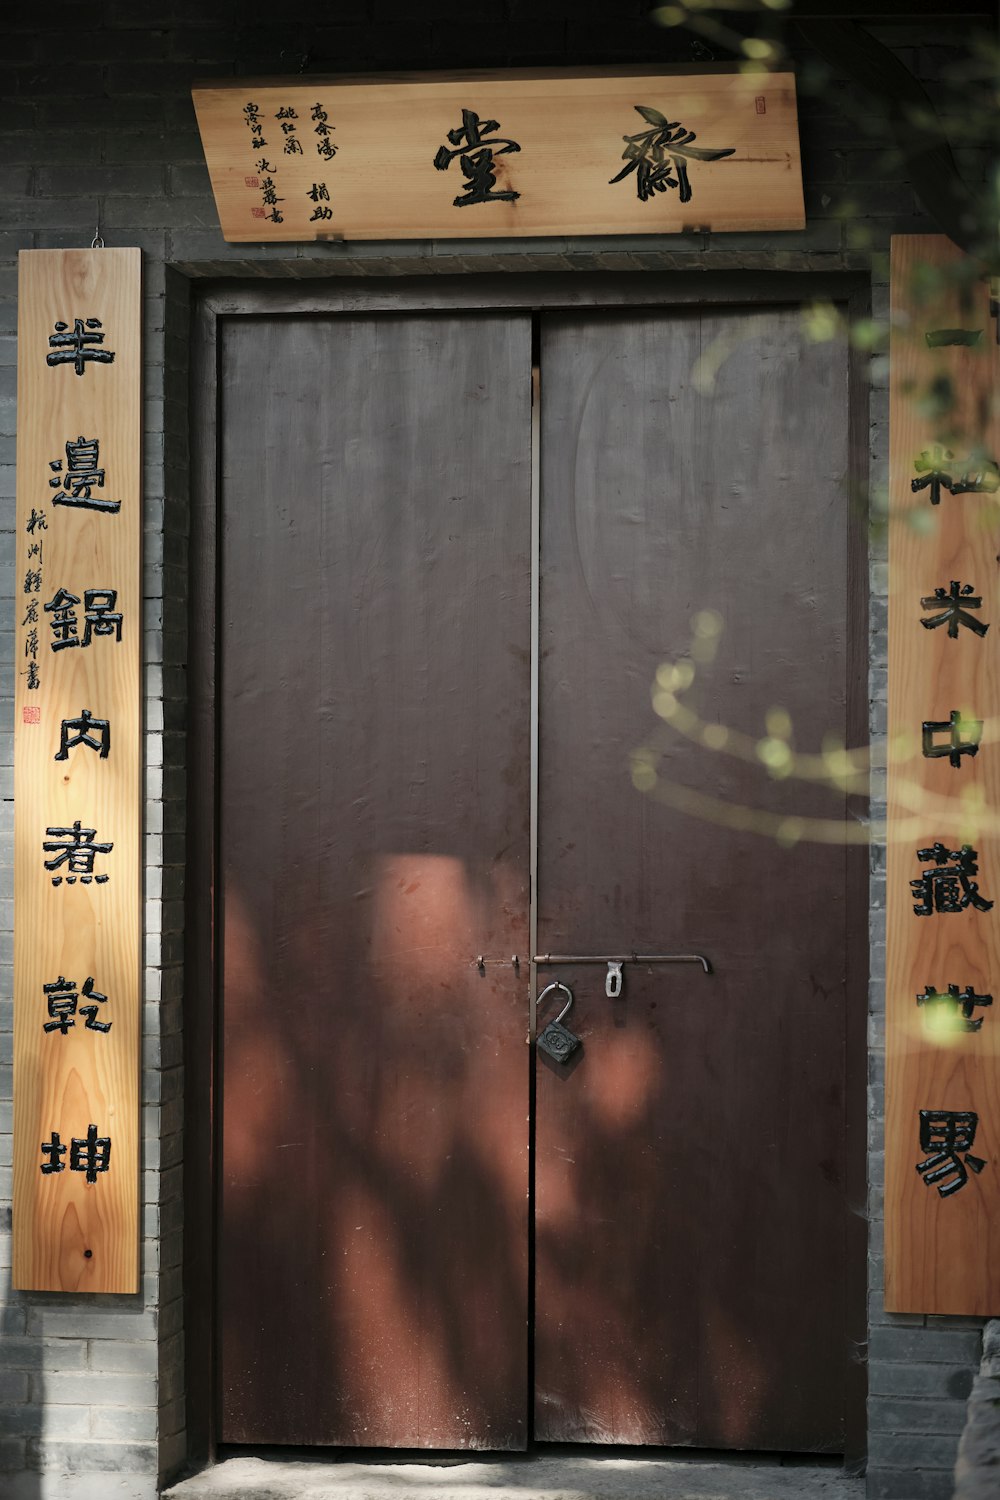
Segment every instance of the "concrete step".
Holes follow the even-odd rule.
[[[485,1460],[446,1462],[294,1462],[257,1458],[231,1458],[164,1491],[163,1500],[507,1500],[684,1500],[864,1500],[864,1480],[846,1475],[840,1468],[733,1458],[615,1458],[561,1455],[540,1457],[534,1455]]]

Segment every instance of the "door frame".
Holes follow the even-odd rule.
[[[188,622],[187,804],[183,1026],[184,1050],[184,1310],[188,1452],[193,1463],[214,1463],[217,1449],[215,1293],[219,1192],[220,966],[217,880],[219,729],[215,706],[219,547],[219,338],[222,319],[286,316],[576,310],[834,303],[854,321],[869,314],[870,286],[865,274],[848,272],[685,272],[533,273],[334,279],[309,284],[211,283],[193,287],[190,354],[190,490]],[[848,949],[844,1109],[846,1176],[845,1262],[847,1267],[845,1343],[863,1347],[867,1338],[867,1025],[869,870],[866,844],[848,847]],[[848,371],[849,524],[848,529],[848,727],[851,744],[868,743],[868,601],[867,489],[869,464],[867,363],[863,351],[850,347]],[[862,1462],[866,1448],[866,1369],[861,1360],[848,1363],[846,1463]],[[866,798],[850,797],[847,811],[865,814]]]

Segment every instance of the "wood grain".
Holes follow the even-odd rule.
[[[14,1072],[14,1285],[23,1290],[132,1293],[138,1286],[138,1110],[140,963],[140,645],[141,641],[140,252],[134,249],[24,252],[20,255],[16,552]],[[49,480],[65,478],[70,461],[66,444],[97,438],[104,484],[91,486],[91,499],[121,501],[117,514],[59,503]],[[93,871],[107,881],[71,882],[69,864],[47,871],[48,828],[70,828],[77,820],[113,849],[94,858]],[[72,364],[47,365],[54,325],[79,320],[100,319],[105,349],[114,352],[114,363],[87,362],[78,376]],[[108,758],[81,743],[57,761],[62,721],[79,718],[85,709],[111,726]],[[86,590],[115,590],[114,612],[122,616],[121,640],[97,633],[84,647]],[[86,1140],[91,1125],[112,1142],[107,1170],[94,1176],[71,1168],[71,1141]],[[64,979],[76,985],[77,1007],[64,1033],[43,1029],[52,1018],[43,986]],[[79,645],[55,650],[57,612],[45,609],[63,589],[79,601],[73,608]],[[88,977],[105,1000],[94,1020],[111,1028],[104,1033],[87,1026],[81,989]],[[56,1132],[67,1149],[59,1172],[43,1175],[41,1146]],[[31,662],[37,663],[38,686],[29,686]]]
[[[985,281],[978,280],[960,251],[943,236],[905,236],[892,239],[892,314],[890,402],[889,817],[887,892],[885,1303],[891,1311],[983,1315],[1000,1311],[1000,826],[997,815],[1000,780],[1000,592],[998,581],[1000,530],[996,493],[941,494],[939,505],[931,505],[929,488],[913,491],[919,457],[941,441],[955,456],[945,467],[959,474],[978,443],[994,459],[1000,446],[1000,427],[995,412],[998,354]],[[963,1186],[945,1197],[916,1170],[930,1153],[920,1147],[919,1110],[972,1111],[979,1117],[972,1153],[987,1164]],[[954,851],[967,842],[978,851],[980,892],[994,908],[917,916],[909,883],[932,865],[916,853],[937,841]],[[991,626],[982,639],[964,627],[951,640],[946,627],[923,629],[921,600],[956,581],[973,585],[983,607],[969,612]],[[915,998],[930,985],[944,992],[950,983],[994,996],[993,1006],[974,1011],[983,1024],[978,1032],[941,1031]],[[921,723],[947,720],[954,709],[983,723],[981,750],[954,768],[947,758],[928,759],[920,752]],[[979,332],[974,344],[930,348],[926,334],[945,329]],[[954,409],[933,411],[930,394],[947,380],[955,394]]]
[[[193,97],[224,236],[230,242],[457,237],[463,238],[804,228],[794,74],[745,76],[737,72],[691,68],[655,72],[634,68],[615,71],[523,71],[461,75],[228,81],[196,87]],[[635,108],[653,108],[695,135],[692,150],[733,150],[719,161],[686,160],[692,196],[683,204],[678,183],[639,200],[636,171],[612,183],[624,166],[624,140],[650,128]],[[436,171],[435,155],[461,123],[464,108],[497,125],[489,135],[518,143],[519,152],[494,153],[495,192],[514,191],[515,200],[456,204],[465,183],[459,159]],[[263,128],[255,137],[244,111],[256,107]],[[307,196],[320,183],[328,190],[328,201]],[[273,183],[274,202],[265,202],[266,179]],[[316,154],[320,146],[336,151],[328,161]],[[295,110],[295,119],[277,119],[278,110]]]

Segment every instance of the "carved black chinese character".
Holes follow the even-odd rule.
[[[957,851],[949,851],[941,842],[936,842],[932,847],[918,850],[917,857],[922,861],[934,860],[934,867],[923,872],[919,878],[910,881],[911,891],[920,901],[912,907],[917,916],[929,916],[935,913],[949,914],[961,912],[971,905],[982,912],[990,911],[995,903],[980,896],[977,883],[971,877],[978,874],[977,851],[969,845],[964,845]]]
[[[960,991],[956,984],[949,984],[946,993],[938,993],[933,985],[927,984],[924,991],[916,996],[917,1005],[927,1007],[932,1031],[940,1026],[944,1029],[965,1032],[976,1032],[981,1029],[984,1017],[972,1018],[976,1006],[987,1007],[993,1004],[993,995],[978,995],[970,985]]]
[[[978,1115],[971,1111],[921,1110],[919,1132],[920,1149],[931,1154],[915,1167],[927,1185],[935,1185],[942,1198],[959,1191],[968,1181],[967,1167],[977,1174],[986,1166],[986,1161],[971,1154],[978,1123]]]
[[[76,375],[83,376],[87,363],[95,362],[109,364],[114,361],[116,355],[112,351],[91,346],[103,344],[105,333],[95,331],[102,328],[101,320],[92,318],[85,319],[75,318],[73,332],[69,332],[67,323],[57,322],[54,326],[56,332],[47,339],[52,351],[45,357],[49,367],[72,362]]]
[[[29,664],[25,674],[27,679],[26,685],[28,690],[37,690],[40,686],[40,681],[38,668],[36,662],[32,660]]]
[[[122,502],[92,498],[93,487],[104,488],[105,470],[99,467],[99,439],[89,440],[80,435],[75,442],[69,440],[65,445],[68,466],[64,475],[62,460],[52,460],[49,466],[55,476],[48,481],[51,488],[59,492],[51,497],[54,505],[83,508],[105,513],[118,514]]]
[[[79,819],[71,827],[46,827],[49,840],[42,843],[43,851],[55,855],[52,859],[44,861],[44,868],[50,872],[59,869],[64,863],[67,867],[66,883],[74,885],[79,877],[82,884],[106,883],[109,877],[105,874],[94,876],[95,855],[111,853],[113,842],[95,842],[96,830],[83,828]],[[52,883],[56,887],[62,883],[63,876],[53,876]]]
[[[114,610],[118,591],[107,589],[88,589],[84,595],[84,629],[82,639],[78,635],[76,608],[82,601],[61,587],[52,600],[44,605],[45,611],[51,615],[50,625],[54,638],[51,646],[52,652],[74,647],[89,647],[94,636],[111,636],[119,643],[122,638],[122,614]]]
[[[982,721],[964,720],[958,710],[952,710],[949,721],[924,721],[922,725],[922,753],[925,758],[948,758],[952,766],[957,769],[961,767],[961,757],[966,754],[973,758],[977,755],[983,728]],[[949,734],[948,743],[936,744],[934,738],[937,733]]]
[[[464,192],[453,200],[454,206],[465,206],[492,201],[514,201],[521,195],[512,190],[493,191],[497,181],[494,169],[494,156],[520,152],[521,146],[511,139],[488,135],[500,128],[496,120],[481,121],[477,113],[463,108],[461,126],[447,132],[447,137],[455,149],[450,150],[442,144],[434,158],[434,165],[439,170],[447,170],[452,160],[460,158],[460,168],[466,180]]]
[[[109,589],[87,589],[84,594],[84,631],[81,644],[84,647],[90,646],[92,637],[112,637],[119,643],[122,638],[122,614],[114,609],[117,599],[117,591]]]
[[[970,629],[976,636],[982,638],[991,627],[974,617],[967,611],[982,608],[982,597],[973,595],[973,584],[961,585],[959,581],[952,580],[948,592],[942,587],[935,589],[934,594],[921,599],[921,608],[939,611],[929,617],[922,617],[920,622],[925,629],[935,629],[946,623],[948,627],[948,636],[952,639],[957,639],[960,626]]]
[[[39,643],[37,627],[32,627],[27,633],[25,640],[25,644],[24,653],[26,657],[37,658]]]
[[[34,625],[38,625],[38,614],[39,600],[34,597],[30,597],[27,603],[25,616],[22,621],[22,626]]]
[[[42,986],[47,998],[47,1010],[51,1020],[42,1026],[46,1033],[57,1031],[62,1035],[67,1035],[70,1029],[75,1027],[78,1001],[81,996],[90,1003],[79,1007],[79,1014],[85,1017],[85,1028],[101,1033],[108,1033],[113,1023],[104,1023],[97,1020],[98,1006],[107,1003],[107,996],[96,991],[93,977],[89,975],[78,994],[75,982],[60,976],[57,981]]]
[[[23,585],[23,594],[37,593],[40,591],[42,575],[40,569],[28,569],[26,572]]]
[[[109,1171],[111,1147],[110,1137],[98,1137],[96,1124],[89,1124],[86,1139],[73,1138],[71,1142],[70,1155],[70,1170],[85,1172],[87,1183],[96,1183],[97,1174]]]
[[[651,128],[638,134],[622,136],[627,148],[621,155],[627,164],[609,183],[613,185],[635,171],[637,192],[640,201],[648,201],[655,192],[663,193],[669,189],[678,189],[681,204],[690,201],[692,193],[687,166],[688,160],[713,161],[733,155],[736,148],[713,149],[693,146],[697,134],[687,130],[678,122],[670,122],[656,109],[645,106],[633,106]]]
[[[79,718],[61,721],[60,740],[60,748],[53,758],[57,761],[67,761],[70,749],[80,745],[93,749],[101,759],[108,759],[111,742],[110,721],[96,718],[84,707]]]
[[[28,534],[34,534],[36,530],[47,530],[46,512],[37,510],[33,506],[26,524],[25,529]]]
[[[943,489],[954,495],[973,493],[994,493],[1000,486],[1000,467],[992,460],[972,455],[962,463],[955,465],[953,452],[938,444],[931,449],[923,452],[914,460],[914,468],[921,477],[911,480],[911,490],[916,493],[929,488],[931,505],[939,505]]]

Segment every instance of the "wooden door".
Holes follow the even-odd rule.
[[[540,1440],[845,1451],[846,1318],[845,1043],[848,1005],[864,1020],[866,993],[848,966],[863,939],[864,890],[842,838],[845,793],[800,777],[787,752],[821,754],[847,740],[857,685],[849,644],[848,370],[842,343],[809,343],[797,307],[551,315],[543,320],[541,366],[541,665],[538,944],[540,954],[705,953],[714,967],[627,964],[622,998],[605,997],[605,968],[562,963],[539,972],[568,982],[577,997],[568,1021],[584,1048],[566,1067],[540,1059],[537,1073],[535,1434]]]
[[[804,340],[797,303],[752,309],[733,301],[719,307],[541,313],[538,953],[705,952],[714,968],[627,965],[622,999],[607,999],[602,966],[539,966],[538,979],[571,983],[582,1052],[564,1069],[524,1046],[528,1012],[531,600],[531,318],[522,312],[271,315],[224,320],[218,362],[221,396],[218,735],[221,1038],[216,1323],[221,1442],[515,1449],[537,1440],[843,1452],[852,1354],[845,1317],[851,1261],[845,1039],[864,1027],[865,989],[850,967],[864,943],[864,856],[810,835],[845,818],[844,790],[766,772],[759,755],[817,751],[850,738],[859,701],[858,654],[849,639],[848,370],[843,346]],[[528,1220],[531,1070],[535,1069],[535,1225]],[[529,1389],[529,1246],[534,1243],[534,1394]]]
[[[499,1449],[524,1447],[527,1427],[528,1082],[523,972],[475,959],[527,955],[529,770],[524,748],[529,711],[530,321],[522,316],[242,318],[226,324],[219,354],[222,419],[219,645],[221,960],[221,1163],[217,1281],[220,1440],[230,1442]]]

